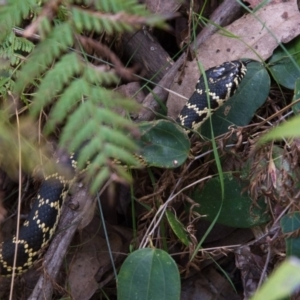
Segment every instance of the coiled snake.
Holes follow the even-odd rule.
[[[30,213],[20,230],[18,241],[15,237],[2,243],[0,251],[0,274],[4,276],[11,276],[13,269],[13,265],[15,249],[17,248],[17,258],[15,270],[15,274],[19,275],[31,267],[41,254],[41,249],[48,245],[56,229],[58,222],[62,206],[69,184],[73,179],[60,174],[56,173],[45,178],[39,191]],[[205,72],[205,76],[200,77],[196,85],[195,91],[185,105],[176,121],[188,130],[195,130],[217,109],[234,94],[239,84],[247,72],[247,65],[251,60],[244,61],[236,60],[237,61],[226,62]],[[58,162],[68,168],[75,169],[76,165],[76,157],[71,156],[64,162]]]

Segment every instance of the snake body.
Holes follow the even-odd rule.
[[[236,60],[234,61],[226,62],[218,66],[209,69],[205,72],[205,76],[200,77],[196,85],[194,92],[181,111],[176,121],[186,128],[196,130],[203,124],[203,122],[207,119],[232,96],[236,91],[239,84],[247,72],[247,65],[251,60],[244,61]]]
[[[17,248],[17,258],[15,268],[15,275],[21,274],[33,265],[33,264],[41,255],[41,249],[48,245],[56,229],[60,215],[62,205],[70,183],[73,179],[57,173],[55,173],[45,178],[38,193],[29,216],[20,229],[18,241],[15,237],[2,243],[0,250],[0,275],[5,276],[11,276],[13,271],[13,266],[15,250]],[[177,122],[187,129],[195,130],[217,109],[234,94],[239,84],[247,71],[247,61],[234,60],[236,61],[226,62],[216,67],[209,69],[205,72],[205,76],[201,76],[196,85],[195,91],[191,97],[186,103],[178,117]],[[74,171],[76,163],[76,157],[71,156],[63,163],[59,161],[59,164]]]
[[[59,167],[65,171],[60,174],[54,173],[45,177],[37,195],[33,203],[33,206],[27,218],[21,227],[19,233],[18,241],[14,235],[14,237],[3,242],[0,249],[0,275],[8,277],[12,275],[15,250],[17,245],[17,258],[15,266],[15,274],[19,275],[28,270],[41,255],[41,250],[48,245],[56,229],[61,212],[63,201],[68,191],[68,187],[73,179],[75,168],[74,161],[75,157],[71,155],[64,161],[58,161]]]

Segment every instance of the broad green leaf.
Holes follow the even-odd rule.
[[[299,137],[300,135],[300,117],[299,115],[292,118],[286,122],[281,124],[260,138],[259,143],[260,144],[264,143],[271,140],[280,140],[284,138],[292,138]]]
[[[180,299],[180,278],[178,269],[176,264],[167,252],[159,249],[145,248],[131,253],[124,262],[120,270],[118,277],[118,283],[117,288],[118,300],[131,300],[135,299],[140,300],[140,299],[147,300],[173,300]]]
[[[290,53],[290,57],[288,57],[285,51],[279,46],[275,51],[269,62],[271,71],[274,78],[279,84],[289,89],[293,90],[295,86],[295,82],[300,76],[300,39],[296,37],[296,39],[289,43],[285,45],[286,50]],[[290,59],[293,58],[294,62]]]
[[[292,101],[294,102],[300,99],[300,78],[297,78],[296,83],[295,81],[295,86],[293,99]],[[298,101],[292,108],[295,115],[299,114],[300,110],[300,102]]]
[[[300,239],[299,237],[297,238],[287,238],[285,239],[286,249],[286,255],[289,256],[297,256],[299,259],[300,255]]]
[[[300,212],[295,212],[286,215],[282,217],[281,221],[281,225],[283,233],[289,233],[298,230],[300,227]]]
[[[172,168],[177,167],[184,163],[188,156],[190,149],[190,142],[187,136],[181,127],[175,124],[165,120],[158,120],[158,121],[143,123],[139,125],[141,136],[137,142],[141,150],[139,153],[148,165],[157,167]]]
[[[183,225],[176,217],[171,211],[167,210],[166,213],[166,214],[169,224],[176,235],[184,245],[189,246],[190,242],[188,238],[188,235]]]
[[[220,135],[228,131],[229,126],[235,125],[238,126],[245,126],[249,124],[258,108],[263,105],[268,95],[270,87],[270,78],[267,72],[261,63],[257,62],[250,62],[247,67],[247,72],[234,95],[221,107],[216,111],[212,117],[212,121],[214,134],[216,136]],[[211,138],[211,132],[210,123],[208,119],[201,127],[201,134],[206,137]]]
[[[286,233],[291,233],[296,231],[299,230],[300,226],[300,212],[296,212],[283,216],[280,222],[281,228],[283,233],[288,234]],[[286,252],[287,256],[295,256],[300,257],[300,238],[298,237],[287,237],[285,238],[286,246]]]
[[[223,206],[218,219],[217,222],[228,226],[240,228],[247,228],[259,225],[268,222],[269,216],[266,212],[267,208],[262,198],[254,204],[252,200],[247,193],[247,182],[243,182],[230,174],[224,174],[224,188],[225,186]],[[195,210],[202,215],[206,215],[208,221],[213,221],[218,212],[222,202],[222,197],[219,177],[214,177],[207,182],[201,192],[197,188],[190,196],[194,201],[200,204],[200,207],[194,207]]]
[[[300,260],[296,258],[290,258],[282,263],[274,272],[257,292],[251,300],[278,300],[288,296],[298,289],[300,286]]]

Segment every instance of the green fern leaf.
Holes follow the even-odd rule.
[[[1,5],[0,8],[1,32],[0,30],[0,41],[6,37],[11,31],[14,25],[15,26],[16,26],[20,24],[23,18],[27,17],[30,13],[32,11],[37,7],[36,5],[36,1],[34,0],[6,0],[6,1],[5,5]]]
[[[96,106],[92,103],[88,101],[80,105],[68,118],[67,123],[64,129],[66,132],[62,134],[61,141],[64,144],[70,141],[70,137],[74,138],[73,137],[77,135],[82,131],[83,137],[89,138],[98,132],[103,124],[107,124],[120,127],[132,127],[131,121],[119,116],[108,109],[101,108]],[[79,145],[79,141],[77,145],[71,145],[76,149]],[[107,117],[104,115],[109,113],[110,117]],[[90,122],[95,122],[95,124],[90,124]]]
[[[32,173],[33,169],[42,162],[40,160],[46,152],[44,147],[37,147],[35,140],[37,132],[34,123],[31,119],[19,117],[19,122],[20,126],[17,128],[12,124],[10,120],[11,108],[3,107],[0,113],[0,138],[1,142],[0,157],[0,162],[1,168],[5,170],[8,174],[14,178],[18,173],[20,165],[25,172]]]
[[[116,0],[112,1],[106,0],[97,0],[93,2],[95,6],[99,11],[112,12],[117,13],[123,11],[137,15],[143,15],[148,14],[150,13],[145,10],[145,6],[142,5],[137,2],[139,1],[133,0],[129,0],[125,1],[121,0]]]
[[[41,109],[53,101],[53,99],[63,88],[66,85],[74,79],[75,75],[80,74],[80,72],[84,66],[80,61],[78,56],[74,53],[70,53],[63,56],[60,61],[56,63],[52,69],[47,72],[34,98],[32,112],[34,114],[38,113]]]
[[[132,151],[137,150],[137,147],[135,143],[125,135],[124,136],[124,132],[121,132],[111,128],[110,127],[102,126],[100,132],[97,134],[102,136],[106,139],[105,140],[116,145],[117,146],[132,150]]]
[[[75,7],[72,7],[72,14],[73,20],[77,30],[81,33],[84,29],[89,31],[94,30],[97,32],[102,32],[104,31],[111,35],[114,32],[123,32],[127,30],[134,28],[128,24],[129,23],[124,22],[125,14],[119,20],[112,15],[108,15],[104,13],[95,13]],[[137,24],[132,24],[135,25]]]
[[[116,74],[112,71],[100,71],[96,68],[92,66],[86,67],[86,64],[85,67],[83,69],[84,72],[82,76],[86,79],[89,83],[97,85],[104,86],[115,84],[117,84],[119,80],[116,76]]]
[[[45,129],[47,133],[53,131],[56,125],[60,123],[66,118],[70,111],[74,109],[75,105],[82,100],[84,95],[88,93],[89,86],[87,82],[82,78],[73,80],[70,85],[65,89],[59,100],[55,105],[50,114],[48,122]]]
[[[107,143],[102,150],[108,157],[112,157],[115,158],[123,163],[128,165],[131,166],[137,166],[138,164],[138,162],[132,154],[132,153],[127,151],[124,149],[120,148],[120,147],[113,144],[109,144]]]
[[[90,187],[92,193],[96,193],[97,189],[98,191],[99,186],[102,186],[105,181],[109,178],[111,173],[109,169],[110,168],[104,167],[102,168],[96,172],[95,171],[96,177],[92,176],[92,175],[89,171],[89,174],[88,172],[89,178],[94,178],[94,179],[91,185],[91,189]]]
[[[62,23],[53,29],[49,35],[46,40],[39,44],[34,50],[19,73],[19,78],[18,83],[16,86],[16,92],[19,93],[23,90],[26,85],[34,81],[34,79],[40,76],[54,60],[60,57],[63,52],[68,50],[68,49],[73,43],[73,36],[72,27],[67,23]]]
[[[55,105],[50,114],[48,122],[46,127],[46,131],[49,132],[53,131],[56,125],[62,122],[69,114],[79,102],[84,101],[85,98],[88,98],[88,103],[92,103],[92,107],[87,106],[81,106],[79,114],[76,118],[81,119],[82,116],[89,116],[89,110],[94,113],[95,111],[95,107],[99,106],[100,104],[107,108],[122,108],[128,110],[132,110],[138,108],[133,101],[127,101],[116,94],[101,87],[96,87],[89,84],[84,78],[80,78],[73,81],[61,96],[59,100]],[[114,117],[114,124],[118,125],[119,123],[124,121],[124,119],[118,115],[111,115],[111,110],[106,110],[106,116],[101,116],[111,121]]]
[[[64,144],[69,144],[70,149],[80,149],[83,142],[85,144],[87,140],[94,141],[96,140],[94,136],[95,128],[99,128],[100,127],[95,118],[91,118],[91,119],[85,122],[76,122],[80,125],[78,126],[73,126],[72,122],[71,122],[67,124],[69,125],[64,128],[64,134],[61,139],[61,143]],[[85,157],[85,161],[90,160],[94,153],[95,152],[100,150],[99,146],[97,150],[96,145],[96,144],[91,143],[88,145],[92,148],[88,150],[87,150],[86,154],[90,152],[91,150],[91,154],[87,157]],[[101,137],[97,142],[98,142],[98,146],[100,145],[104,142],[104,138]],[[72,140],[69,136],[73,136]],[[74,132],[78,132],[75,135]]]
[[[80,147],[80,156],[78,159],[78,164],[79,168],[84,168],[86,164],[86,162],[92,162],[90,161],[96,162],[97,160],[96,166],[101,166],[107,164],[107,156],[101,151],[103,141],[98,139],[93,138],[93,139],[86,140],[85,145]],[[72,147],[75,145],[80,145],[80,142],[85,139],[84,138],[80,141],[74,141],[70,147]],[[89,165],[93,168],[93,163]]]
[[[137,149],[137,145],[131,140],[129,136],[124,135],[124,128],[132,127],[132,122],[121,117],[107,108],[101,107],[97,104],[94,103],[87,98],[86,102],[82,103],[76,111],[69,116],[61,137],[61,143],[69,145],[69,149],[76,150],[80,148],[80,155],[78,161],[79,167],[85,166],[85,161],[90,161],[90,168],[94,168],[95,164],[95,160],[97,160],[96,170],[103,166],[98,164],[101,162],[107,164],[111,159],[115,158],[126,164],[137,166],[138,162],[132,155]],[[85,146],[82,148],[82,143]]]
[[[11,68],[11,66],[17,66],[24,59],[25,59],[22,54],[27,55],[34,49],[34,44],[31,42],[25,39],[20,37],[16,37],[14,33],[12,32],[11,32],[0,45],[0,57],[6,60],[9,60],[9,63],[7,69]]]
[[[91,0],[67,0],[55,10],[53,18],[49,18],[47,14],[42,14],[46,2],[42,1],[41,7],[37,5],[35,0],[7,0],[8,4],[5,8],[0,6],[0,22],[6,22],[4,31],[0,33],[0,38],[5,36],[31,12],[37,12],[36,18],[27,21],[31,29],[35,29],[41,38],[36,47],[26,40],[10,35],[0,46],[0,57],[8,60],[10,65],[24,64],[17,73],[14,69],[7,68],[9,74],[0,75],[0,95],[6,93],[10,87],[24,101],[32,103],[29,107],[34,117],[43,109],[49,114],[45,128],[50,132],[62,125],[60,143],[70,150],[79,150],[78,167],[85,167],[88,160],[90,164],[88,173],[94,177],[92,188],[98,186],[113,173],[128,179],[129,175],[123,167],[114,163],[114,159],[120,160],[123,164],[138,165],[136,158],[132,154],[137,152],[136,144],[127,132],[134,126],[132,121],[122,116],[120,109],[126,116],[136,108],[136,103],[106,89],[119,81],[113,70],[107,71],[100,67],[92,65],[84,59],[86,53],[72,52],[71,47],[78,44],[79,33],[92,32],[120,33],[159,20],[159,17],[151,15],[137,0],[94,0],[91,10]],[[22,55],[30,53],[24,62]],[[81,4],[85,4],[89,9],[83,9]],[[13,80],[16,76],[17,81],[14,88]]]

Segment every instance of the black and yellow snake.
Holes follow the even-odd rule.
[[[18,241],[15,237],[2,243],[0,251],[0,275],[7,276],[12,275],[15,249],[17,249],[17,258],[15,270],[15,274],[19,275],[31,267],[41,254],[41,249],[48,245],[56,229],[60,215],[62,204],[68,189],[69,184],[73,179],[58,173],[55,173],[45,178],[39,191],[30,213],[20,230]],[[211,68],[205,72],[205,76],[201,76],[196,85],[195,91],[185,105],[176,121],[188,130],[195,130],[217,109],[234,94],[239,84],[247,72],[247,65],[251,60],[244,61],[236,60]],[[76,168],[76,157],[71,156],[64,162],[58,162],[71,170]]]

